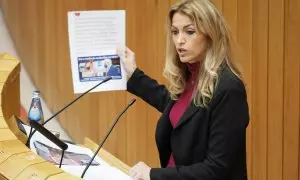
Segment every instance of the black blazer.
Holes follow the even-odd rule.
[[[183,115],[174,130],[171,124],[169,114],[174,101],[170,99],[169,93],[164,85],[159,85],[157,82],[146,75],[137,68],[127,83],[127,90],[141,98],[162,113],[157,125],[156,132],[156,141],[159,153],[162,168],[152,168],[150,172],[151,180],[243,180],[247,179],[246,161],[246,128],[249,121],[249,117],[247,100],[245,86],[228,68],[224,68],[221,72],[216,90],[210,103],[207,108],[196,107],[192,102]],[[171,152],[173,152],[176,168],[166,168]]]

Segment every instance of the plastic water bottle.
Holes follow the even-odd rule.
[[[31,121],[36,121],[40,123],[41,124],[45,123],[44,122],[44,117],[42,108],[41,103],[40,96],[40,92],[38,91],[34,91],[32,96],[32,100],[29,110],[28,115],[28,119]]]

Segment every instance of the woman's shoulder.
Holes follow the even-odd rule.
[[[213,109],[226,99],[227,101],[231,98],[230,102],[247,102],[247,97],[246,90],[244,82],[227,67],[225,67],[220,71],[218,80],[216,86],[213,96],[209,105],[209,109]]]
[[[228,66],[224,66],[226,67],[223,67],[219,74],[219,77],[216,86],[215,93],[216,95],[221,93],[228,92],[240,92],[245,93],[246,91],[245,85],[243,81],[234,73],[232,71]]]

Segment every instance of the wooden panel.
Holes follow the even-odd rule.
[[[0,92],[3,92],[2,91],[3,88],[5,84],[0,82]],[[0,100],[0,106],[2,106],[2,97]],[[2,93],[0,95],[1,98],[2,94]]]
[[[25,152],[17,154],[15,154],[11,156],[5,161],[1,164],[0,165],[0,172],[5,175],[8,179],[13,179],[17,177],[21,172],[29,166],[43,162],[45,162],[46,161],[36,154],[29,151],[30,152]]]
[[[10,35],[11,35],[14,41],[18,42],[18,36],[17,31],[19,26],[18,25],[19,22],[18,15],[19,10],[17,8],[19,7],[18,2],[17,0],[13,0],[9,1],[5,0],[2,0],[4,5],[3,6],[4,17],[6,18],[6,23],[7,21],[9,32],[10,30]],[[16,48],[19,50],[20,45],[18,44],[16,44]]]
[[[1,83],[5,82],[10,73],[8,72],[1,72],[0,70],[0,81]]]
[[[252,73],[254,83],[252,87],[253,99],[252,103],[255,105],[252,108],[252,118],[253,124],[252,129],[253,150],[252,154],[254,158],[252,162],[254,169],[252,169],[252,180],[267,180],[267,132],[267,92],[268,88],[267,84],[268,62],[268,53],[267,55],[268,47],[268,0],[253,0],[253,28],[253,48],[253,75]]]
[[[51,108],[53,109],[57,109],[57,102],[52,100],[49,100],[49,98],[58,96],[59,92],[57,88],[53,88],[58,86],[58,79],[59,77],[57,73],[52,73],[57,71],[56,69],[57,65],[64,59],[60,59],[57,55],[57,50],[60,46],[59,45],[59,39],[57,39],[56,22],[57,24],[56,20],[61,18],[57,16],[57,6],[58,0],[44,0],[44,8],[42,8],[44,11],[44,18],[43,20],[45,29],[44,30],[44,38],[43,36],[44,44],[44,49],[43,62],[45,63],[44,68],[40,69],[43,71],[44,75],[45,78],[41,79],[45,83],[43,87],[42,95],[48,103]]]
[[[0,71],[3,71],[10,72],[10,70],[13,70],[18,64],[18,62],[14,60],[9,59],[7,59],[12,57],[4,56],[1,58],[1,63],[4,63],[2,64],[1,64]]]
[[[101,107],[106,106],[107,110],[103,112],[104,116],[101,116],[101,120],[99,122],[98,127],[100,127],[103,125],[101,123],[105,121],[105,128],[100,128],[101,132],[96,135],[96,136],[100,137],[100,141],[102,140],[111,126],[113,122],[122,110],[127,105],[126,100],[126,95],[121,92],[113,92],[109,93],[105,92],[107,93],[103,93],[103,98],[96,94],[95,94],[98,98],[96,102]],[[108,141],[105,145],[105,148],[112,152],[117,156],[123,161],[125,161],[126,153],[126,133],[123,131],[126,126],[125,116],[120,118],[120,120],[111,134]],[[88,3],[88,8],[94,8],[107,10],[114,9],[121,9],[125,6],[125,2],[123,1],[108,1],[104,3],[100,2],[96,5],[90,7]],[[107,101],[103,101],[104,96],[106,100]]]
[[[31,1],[18,1],[18,7],[16,8],[22,8],[22,10],[18,12],[17,17],[20,20],[18,24],[18,27],[29,27],[16,30],[17,37],[19,42],[20,43],[16,44],[18,51],[19,54],[22,55],[22,59],[27,62],[29,63],[25,63],[27,69],[28,69],[32,72],[34,71],[31,69],[37,69],[38,67],[36,61],[36,54],[33,52],[37,52],[40,48],[41,47],[37,47],[36,39],[37,39],[36,33],[37,33],[36,29],[37,29],[36,19],[38,18],[36,11],[36,6],[34,0],[29,0]],[[36,74],[32,75],[30,72],[31,76],[33,76]],[[32,18],[27,18],[27,17],[31,17]],[[30,64],[30,67],[27,66]],[[26,46],[22,45],[26,44]]]
[[[70,180],[71,178],[75,180],[78,180],[82,178],[74,176],[73,176],[67,173],[62,173],[58,174],[49,176],[50,177],[46,179],[49,180],[59,180],[57,179],[62,180]]]
[[[223,0],[212,0],[212,1],[219,10],[222,11],[223,9]],[[225,1],[225,3],[226,3],[226,2]]]
[[[0,159],[0,164],[1,164],[9,157],[15,154],[26,152],[27,152],[31,151],[22,143],[19,140],[15,139],[16,140],[1,141],[0,144],[0,150],[1,154]]]
[[[299,56],[300,0],[212,0],[223,13],[230,26],[234,36],[239,46],[236,50],[241,53],[237,57],[241,64],[245,78],[251,119],[247,132],[247,156],[248,180],[287,180],[299,178],[300,141],[299,134],[300,119],[299,112],[300,91]],[[162,76],[165,53],[165,25],[166,17],[169,8],[176,0],[161,1],[157,0],[117,0],[113,1],[93,0],[22,0],[0,0],[9,29],[24,64],[33,80],[40,90],[51,110],[56,111],[76,97],[73,93],[67,29],[67,10],[126,9],[126,45],[135,52],[138,66],[149,75],[162,83],[167,83]],[[145,161],[153,167],[159,166],[158,154],[155,146],[154,135],[157,119],[161,114],[138,98],[137,103],[128,111],[115,128],[105,146],[107,150],[127,164],[132,165],[139,161]],[[82,143],[83,137],[87,136],[96,142],[100,142],[116,116],[134,96],[125,92],[90,93],[61,114],[59,118],[63,126],[78,143]],[[5,72],[0,71],[0,82],[6,79]]]
[[[3,116],[1,117],[0,115],[0,129],[7,129],[8,127],[7,122],[6,124],[5,120]],[[0,97],[1,99],[1,95]],[[1,109],[0,111],[2,111]],[[1,106],[0,105],[0,107],[1,107]]]
[[[138,160],[146,161],[147,155],[147,128],[146,124],[148,120],[147,111],[147,105],[139,98],[135,105],[128,114],[127,133],[127,149],[128,165],[134,165]],[[128,36],[127,46],[136,52],[137,65],[147,71],[146,65],[145,44],[147,32],[145,32],[146,30],[145,16],[137,16],[136,13],[141,14],[147,11],[146,3],[141,1],[129,0],[126,1],[127,19],[129,20],[127,23],[127,38]],[[132,95],[128,95],[128,99],[133,96]]]
[[[299,1],[289,0],[285,0],[285,44],[284,49],[285,53],[284,72],[285,72],[284,77],[284,117],[283,148],[283,180],[298,179],[299,161],[299,67],[300,57],[299,50],[300,44],[299,40],[300,36],[299,34],[300,22],[299,15],[300,17],[300,6]]]
[[[125,162],[126,162],[127,158],[126,156],[127,152],[127,140],[126,142],[127,133],[126,126],[128,119],[127,120],[125,115],[124,117],[122,117],[120,121],[119,121],[115,131],[116,139],[115,139],[117,143],[112,143],[117,145],[115,151],[115,155],[120,159]],[[116,93],[116,101],[118,101],[117,105],[118,109],[114,115],[115,119],[117,117],[117,113],[120,113],[121,108],[122,109],[128,104],[126,96],[126,92],[122,92],[124,93]],[[126,3],[126,0],[119,0],[115,7],[117,9],[121,9],[121,10],[125,7]],[[128,113],[134,108],[136,104],[127,112]],[[126,22],[128,22],[128,20],[126,17]]]
[[[229,25],[231,30],[234,37],[236,37],[237,33],[237,22],[238,14],[237,16],[238,10],[238,0],[227,0],[223,2],[223,14],[225,17]]]
[[[268,54],[269,58],[268,69],[268,107],[267,111],[268,117],[268,125],[267,130],[268,134],[267,145],[267,152],[268,156],[267,163],[267,174],[268,180],[282,180],[283,160],[283,97],[283,91],[284,57],[284,0],[270,0],[269,3],[269,17],[273,17],[269,19],[269,47]]]
[[[165,40],[165,28],[166,18],[161,18],[162,16],[166,17],[170,3],[167,1],[159,1],[147,0],[146,8],[148,7],[146,12],[147,30],[146,42],[148,42],[145,48],[149,50],[145,53],[145,67],[149,76],[154,77],[152,78],[158,79],[161,77],[163,69],[162,69],[164,61],[163,56],[159,55],[164,54],[165,48],[165,44],[158,41],[158,38],[152,38],[155,37],[159,37]],[[147,146],[147,160],[148,164],[154,167],[159,163],[158,153],[155,144],[155,129],[157,120],[159,117],[159,113],[153,108],[149,107],[147,110],[147,124],[146,122],[147,130],[146,136]],[[156,68],[146,68],[151,66]]]
[[[0,129],[0,141],[3,141],[14,140],[18,138],[12,133],[10,129],[6,128],[8,129]]]
[[[20,71],[20,64],[19,64],[10,75],[9,75],[5,85],[5,87],[3,87],[3,91],[1,93],[2,98],[1,101],[3,114],[5,119],[9,119],[12,115],[20,116]]]
[[[70,67],[71,65],[69,52],[68,38],[67,34],[68,30],[67,25],[68,24],[67,17],[67,10],[77,10],[85,7],[85,1],[80,1],[66,0],[57,4],[57,11],[58,15],[57,26],[56,31],[57,29],[57,39],[61,40],[56,42],[59,48],[57,48],[58,58],[60,66],[57,67],[58,78],[57,80],[58,84],[57,88],[59,92],[61,98],[57,101],[57,108],[53,109],[55,111],[59,109],[76,97],[73,93],[73,89],[71,72],[71,68],[64,68],[66,67]],[[77,112],[82,112],[85,106],[80,106],[81,100],[76,103],[69,108],[63,113],[59,117],[60,121],[65,128],[68,129],[69,134],[76,140],[80,139],[84,136],[80,136],[81,133],[76,133],[82,130],[80,127],[80,120],[87,121],[86,118],[79,115],[72,115],[74,111]],[[97,122],[102,116],[96,119],[92,120]],[[64,74],[63,79],[59,76]],[[67,119],[72,119],[71,121],[67,121]],[[94,105],[97,107],[97,104]]]
[[[23,171],[15,178],[16,180],[33,179],[47,179],[52,176],[55,175],[61,174],[62,172],[62,170],[55,166],[54,167],[51,163],[45,162],[41,162],[43,163],[36,163],[30,166],[29,166]],[[78,178],[73,176],[69,176],[69,179],[78,179]]]
[[[242,68],[246,85],[250,115],[252,115],[252,68],[252,41],[253,35],[252,28],[253,30],[252,21],[252,14],[253,10],[251,1],[238,1],[237,16],[237,35],[236,33],[237,42],[240,47],[241,48],[237,48],[237,60]],[[248,180],[252,180],[252,169],[253,153],[252,132],[253,128],[252,127],[253,121],[250,117],[250,123],[247,129],[247,160]]]

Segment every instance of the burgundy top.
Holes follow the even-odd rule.
[[[193,64],[187,63],[187,66],[191,76],[190,76],[186,85],[185,91],[181,94],[179,98],[173,106],[170,112],[169,117],[170,120],[173,127],[174,129],[181,118],[183,114],[187,108],[190,104],[192,99],[192,97],[196,83],[198,71],[199,69],[199,63],[191,63]],[[175,167],[176,165],[174,159],[173,154],[172,152],[167,166],[168,167]]]

